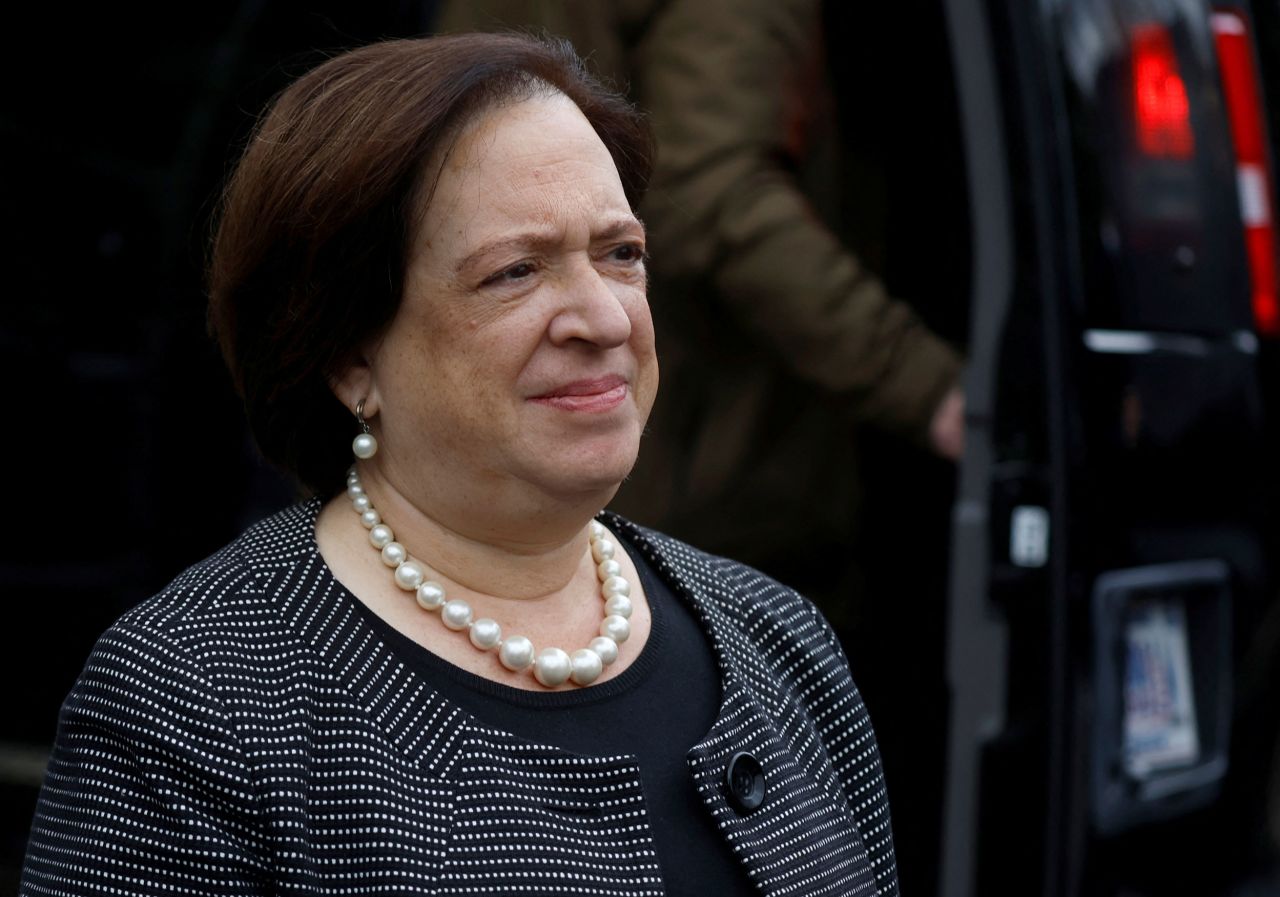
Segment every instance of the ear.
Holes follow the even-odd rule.
[[[374,417],[378,412],[380,405],[372,369],[365,355],[361,354],[354,357],[344,369],[329,380],[329,386],[340,402],[354,415],[359,401],[364,400],[363,416],[368,420]]]

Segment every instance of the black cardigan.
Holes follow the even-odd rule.
[[[427,680],[395,659],[318,555],[313,528],[320,503],[312,500],[262,521],[220,552],[183,573],[164,592],[127,613],[103,636],[62,710],[59,733],[32,829],[20,894],[536,894],[657,895],[663,892],[637,768],[630,757],[581,757],[489,729],[435,693]],[[721,671],[723,703],[712,729],[688,754],[689,768],[708,811],[763,893],[896,896],[898,889],[889,816],[878,751],[869,720],[832,630],[808,602],[749,567],[711,556],[610,515],[605,521],[638,547],[705,625]],[[749,812],[736,803],[725,776],[731,759],[749,753],[764,770],[765,800]]]

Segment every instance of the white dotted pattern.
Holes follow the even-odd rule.
[[[492,894],[661,895],[664,888],[634,757],[580,757],[487,728],[440,697],[420,675],[402,665],[369,627],[315,551],[315,500],[265,520],[118,621],[101,639],[62,710],[58,737],[34,822],[20,891],[21,895]],[[762,893],[784,895],[897,895],[898,887],[887,801],[871,725],[833,633],[809,603],[757,572],[609,516],[606,522],[638,545],[673,589],[691,603],[710,636],[722,675],[723,707],[709,734],[687,754],[696,787],[726,840]],[[727,798],[724,770],[738,751],[752,752],[765,770],[764,805],[744,815]]]

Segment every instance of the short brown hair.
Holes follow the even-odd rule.
[[[332,58],[297,80],[276,97],[258,124],[224,192],[208,269],[211,329],[217,337],[260,449],[269,460],[288,469],[308,488],[324,496],[341,488],[356,427],[328,385],[353,359],[358,347],[389,324],[401,302],[408,248],[422,199],[430,200],[431,185],[422,183],[427,161],[441,159],[463,125],[494,105],[556,90],[576,103],[611,153],[633,211],[643,196],[652,166],[653,144],[646,122],[630,104],[592,79],[568,42],[510,34],[467,34],[377,43]]]

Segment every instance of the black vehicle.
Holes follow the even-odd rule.
[[[953,517],[947,639],[950,698],[939,894],[1232,894],[1267,859],[1265,783],[1277,716],[1274,652],[1262,622],[1276,615],[1274,512],[1274,355],[1280,332],[1276,277],[1275,186],[1254,15],[1247,3],[1210,4],[1196,0],[945,0],[968,177],[974,299],[970,307],[969,436]],[[1265,27],[1275,27],[1274,9],[1258,12]]]
[[[1276,570],[1280,320],[1277,304],[1273,79],[1280,6],[1203,0],[943,0],[898,11],[828,4],[832,70],[859,160],[884,195],[882,271],[892,292],[911,301],[934,327],[968,348],[966,454],[955,481],[938,464],[869,438],[867,521],[868,635],[849,651],[883,744],[904,893],[1049,895],[1280,894],[1278,806],[1280,699],[1280,594]]]

